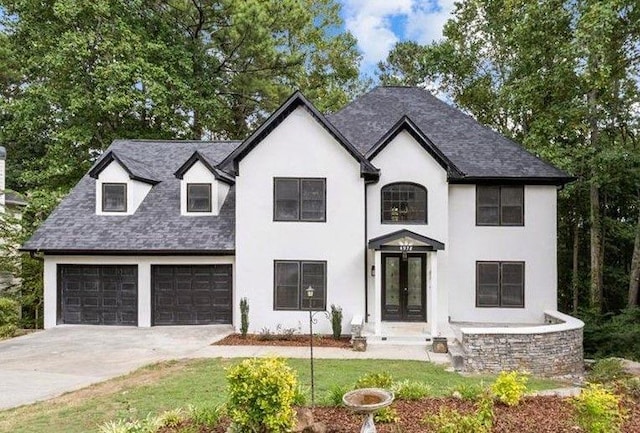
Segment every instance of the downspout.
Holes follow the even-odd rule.
[[[368,264],[367,260],[368,254],[368,237],[367,223],[368,225],[367,216],[367,182],[365,179],[364,184],[364,275],[365,315],[364,319],[366,324],[368,321]]]

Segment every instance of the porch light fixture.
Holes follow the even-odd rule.
[[[372,264],[370,273],[372,277],[375,277],[375,265],[373,265]]]
[[[413,243],[405,238],[405,239],[399,242],[399,249],[402,253],[402,259],[405,260],[407,259],[407,252],[412,251],[413,247]]]

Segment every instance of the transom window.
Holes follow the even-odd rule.
[[[274,310],[309,310],[310,301],[312,310],[326,310],[326,261],[288,261],[274,261],[274,269],[275,275],[274,282]],[[310,300],[306,294],[306,289],[311,285],[314,290],[314,295]]]
[[[476,307],[524,308],[524,262],[476,262]]]
[[[322,178],[274,178],[274,221],[301,221],[322,222],[326,221],[326,179]]]
[[[522,185],[510,186],[496,186],[478,185],[476,189],[476,225],[499,226],[524,226],[524,188]]]
[[[419,185],[411,183],[395,183],[384,186],[381,191],[381,217],[382,223],[408,223],[427,224],[427,190],[423,187]]]
[[[127,212],[127,183],[102,183],[102,212]]]
[[[187,186],[187,212],[212,212],[211,195],[211,184],[207,183],[189,183]]]

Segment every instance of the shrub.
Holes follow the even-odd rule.
[[[331,315],[332,333],[334,339],[339,339],[341,335],[342,329],[342,325],[343,315],[342,308],[338,306],[331,304]]]
[[[442,407],[437,415],[428,415],[423,418],[423,423],[429,426],[439,433],[490,433],[493,423],[493,401],[489,398],[482,398],[478,404],[475,412],[471,414],[463,414],[453,409]]]
[[[491,390],[495,397],[502,403],[508,406],[515,406],[520,402],[527,388],[528,376],[526,373],[520,373],[516,371],[506,372],[504,371],[499,374],[497,379],[491,386]]]
[[[276,327],[275,335],[274,338],[280,340],[284,341],[288,341],[293,340],[296,332],[296,328],[287,328],[280,324],[279,323]]]
[[[249,326],[249,320],[248,316],[249,312],[249,308],[248,299],[245,297],[240,300],[241,323],[240,331],[243,338],[245,338],[247,334]]]
[[[393,379],[391,375],[387,372],[383,372],[379,373],[368,373],[360,377],[356,382],[354,389],[365,388],[378,388],[391,389],[393,385]]]
[[[485,385],[481,382],[480,384],[468,383],[463,383],[455,387],[451,396],[465,400],[475,401],[481,398],[485,392]]]
[[[427,384],[423,382],[406,380],[399,382],[395,383],[392,388],[394,392],[396,398],[402,400],[418,400],[428,396],[431,394],[431,387]]]
[[[161,426],[166,427],[174,428],[179,426],[185,419],[185,415],[183,410],[179,408],[180,409],[175,409],[166,411],[159,415],[158,419]]]
[[[623,393],[628,396],[636,400],[640,399],[640,377],[631,377],[620,382],[620,388]]]
[[[15,333],[19,320],[19,304],[13,299],[2,297],[0,300],[0,338],[5,338],[12,337]]]
[[[224,406],[220,405],[214,406],[198,406],[190,405],[188,408],[189,416],[193,423],[199,426],[208,427],[212,428],[217,426],[224,412]]]
[[[311,388],[300,385],[299,384],[296,388],[294,397],[293,401],[293,405],[298,406],[305,406],[307,403],[308,399],[308,395],[310,395],[310,389]]]
[[[275,339],[275,334],[271,332],[271,330],[267,327],[263,327],[260,332],[257,338],[258,340],[262,341],[266,341]]]
[[[335,384],[330,388],[326,399],[328,404],[332,406],[340,406],[344,403],[342,399],[344,395],[352,389],[348,386],[344,385],[339,385]]]
[[[229,385],[227,410],[235,428],[241,431],[261,432],[266,431],[273,433],[285,432],[293,428],[295,421],[295,412],[292,407],[297,389],[297,380],[295,372],[288,366],[284,360],[276,358],[248,359],[229,369],[227,375]]]
[[[590,357],[599,358],[615,356],[640,361],[640,308],[634,307],[622,310],[620,314],[615,315],[611,313],[602,314],[598,311],[585,310],[580,312],[580,317],[585,323],[584,332],[584,345],[585,355]]]
[[[374,421],[381,423],[394,423],[399,422],[400,418],[397,412],[394,408],[388,407],[384,407],[376,412],[374,416]]]
[[[597,361],[593,366],[587,377],[588,382],[594,383],[605,384],[628,378],[630,376],[624,369],[621,359],[613,358],[606,358]]]
[[[620,407],[620,402],[617,396],[599,384],[590,384],[582,392],[579,396],[573,398],[572,402],[575,410],[576,418],[577,422],[586,433],[612,433],[619,432],[621,425],[624,420],[624,415]]]
[[[149,414],[145,420],[125,420],[121,419],[116,421],[109,421],[101,425],[98,429],[99,433],[155,433],[161,426],[160,419]]]

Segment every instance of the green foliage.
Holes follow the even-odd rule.
[[[188,405],[188,415],[193,423],[199,426],[213,428],[217,426],[222,416],[225,412],[225,407],[222,405]]]
[[[423,382],[407,380],[394,383],[392,389],[396,399],[405,400],[418,400],[431,395],[432,391],[431,387],[427,384]]]
[[[248,331],[249,325],[249,308],[248,299],[244,296],[240,301],[241,323],[241,327],[240,327],[242,338],[246,337]]]
[[[297,387],[297,380],[295,372],[290,368],[284,360],[276,358],[248,359],[229,369],[227,375],[229,397],[227,407],[229,416],[236,427],[242,431],[258,432],[267,431],[274,433],[289,431],[295,424],[295,413],[292,407],[295,398]]]
[[[434,415],[430,414],[426,415],[423,419],[423,423],[429,426],[438,433],[490,433],[493,423],[493,401],[489,398],[484,398],[479,401],[475,412],[471,414],[464,414],[452,409],[445,407],[441,408],[438,414]]]
[[[619,382],[619,386],[621,391],[626,395],[635,400],[640,400],[640,377],[631,377],[623,380]]]
[[[159,415],[158,419],[161,426],[164,427],[174,428],[180,425],[186,419],[184,411],[180,408],[176,409],[170,410],[164,412]]]
[[[343,405],[343,395],[352,390],[352,387],[345,385],[337,384],[333,384],[329,389],[326,396],[325,401],[327,405],[338,407]]]
[[[341,335],[342,329],[342,325],[343,315],[342,308],[333,304],[331,306],[331,315],[332,333],[334,339],[339,339]]]
[[[484,394],[486,392],[484,383],[483,382],[479,383],[464,383],[460,384],[453,389],[452,396],[466,400],[470,400],[474,401],[480,399]]]
[[[619,399],[616,395],[599,384],[589,384],[587,388],[583,390],[579,396],[573,398],[572,402],[575,410],[576,418],[577,422],[586,433],[612,433],[619,432],[624,418]]]
[[[12,337],[16,331],[19,320],[19,304],[15,300],[7,298],[0,297],[0,339],[3,338]]]
[[[400,421],[400,417],[395,409],[391,407],[385,407],[378,410],[374,415],[374,421],[380,423],[395,423]]]
[[[587,380],[592,383],[607,384],[629,377],[629,374],[624,369],[621,359],[613,358],[606,358],[597,361],[592,367],[591,371],[588,372],[587,376]]]
[[[304,406],[307,404],[308,400],[308,395],[310,395],[310,388],[302,385],[298,385],[296,388],[294,397],[293,401],[293,405],[298,406]]]
[[[162,424],[159,417],[154,417],[150,414],[143,420],[126,420],[122,419],[115,421],[109,421],[99,426],[98,431],[100,433],[156,433],[158,429],[162,427]]]
[[[503,371],[498,376],[494,383],[491,386],[491,391],[496,398],[502,403],[508,406],[515,406],[521,401],[527,389],[528,374],[515,371],[507,372]]]
[[[608,314],[602,315],[594,311],[586,310],[581,312],[580,317],[585,323],[583,334],[585,354],[590,357],[599,358],[614,356],[640,361],[640,308],[635,307],[622,310],[619,314]]]
[[[375,373],[373,372],[365,374],[358,379],[355,384],[354,389],[365,388],[376,388],[391,389],[393,386],[393,379],[390,373],[383,371],[385,372]]]

